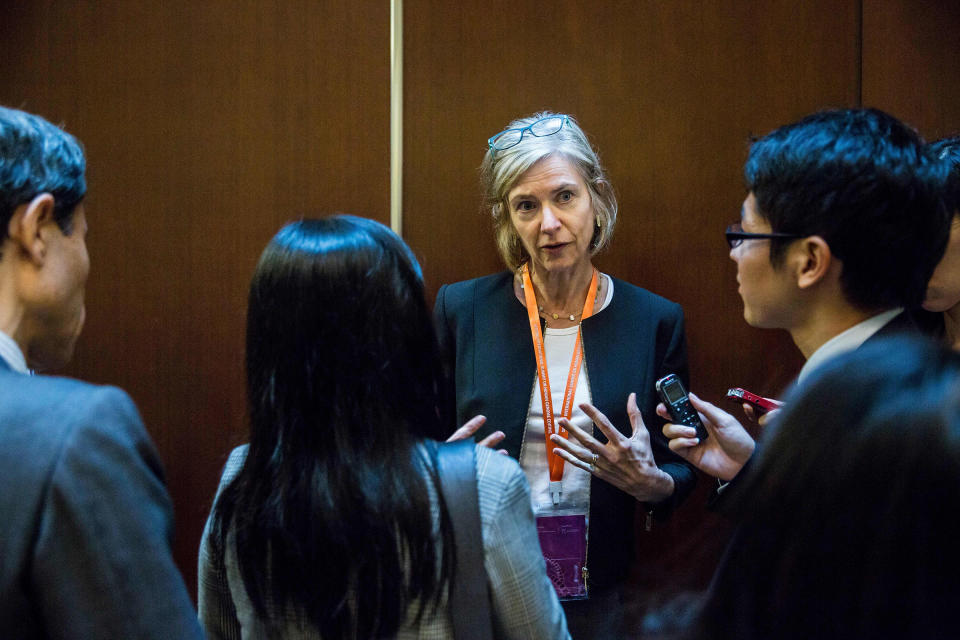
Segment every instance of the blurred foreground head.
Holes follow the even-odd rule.
[[[706,604],[697,638],[924,638],[953,636],[960,603],[960,550],[955,539],[956,512],[960,509],[960,356],[929,342],[904,338],[866,346],[819,369],[772,427],[760,460],[737,494],[742,498],[736,509],[741,524]]]

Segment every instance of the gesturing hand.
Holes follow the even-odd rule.
[[[452,442],[465,439],[473,436],[476,431],[487,421],[484,415],[477,415],[472,418],[454,432],[445,442]],[[505,434],[501,431],[495,431],[484,438],[477,444],[490,448],[495,448],[505,439]],[[505,455],[508,453],[505,448],[498,451]]]
[[[702,471],[726,481],[731,480],[740,470],[753,453],[756,443],[746,429],[731,415],[690,393],[689,397],[692,404],[699,413],[702,421],[710,436],[704,442],[700,442],[693,427],[670,423],[664,424],[663,433],[669,439],[669,448]],[[670,417],[663,403],[657,406],[657,413],[669,421]]]
[[[563,417],[557,422],[568,431],[571,438],[567,439],[555,434],[550,439],[557,446],[553,451],[564,459],[642,501],[658,502],[672,495],[674,488],[673,478],[658,468],[654,460],[650,443],[650,437],[636,402],[636,394],[631,393],[627,401],[627,410],[633,431],[629,438],[621,434],[597,408],[588,403],[579,404],[581,408],[608,440],[607,444],[602,444],[591,435],[580,429]]]

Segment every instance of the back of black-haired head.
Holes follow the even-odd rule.
[[[63,231],[69,233],[71,229],[73,210],[86,194],[84,153],[80,143],[71,135],[40,117],[22,111],[0,107],[0,220],[1,238],[6,236],[10,218],[17,206],[30,201],[40,193],[49,193],[54,196],[56,221]]]
[[[346,215],[290,223],[277,233],[262,254],[251,282],[247,326],[247,370],[251,441],[244,465],[218,497],[211,537],[215,546],[224,549],[231,528],[245,589],[259,616],[279,635],[290,611],[308,620],[323,638],[393,637],[413,602],[436,606],[453,569],[452,528],[441,500],[439,534],[435,534],[428,487],[437,487],[435,442],[445,436],[445,424],[439,414],[442,367],[430,310],[425,303],[421,270],[410,250],[396,234],[377,222]]]
[[[928,281],[945,248],[949,231],[949,215],[941,199],[947,175],[945,165],[933,157],[917,132],[890,115],[874,109],[849,109],[820,112],[778,129],[753,143],[745,168],[746,187],[754,193],[760,214],[768,219],[774,232],[821,236],[843,265],[841,283],[848,302],[863,310],[873,311],[900,306],[915,307],[921,304]],[[787,241],[771,241],[771,259],[776,266],[782,261]]]
[[[735,512],[741,523],[702,615],[700,637],[749,639],[818,638],[914,638],[953,637],[960,598],[960,584],[954,568],[960,564],[960,547],[956,543],[956,513],[960,508],[960,356],[932,342],[901,338],[867,345],[820,368],[789,400],[783,415],[770,427],[759,459],[737,490]]]
[[[247,357],[251,410],[275,417],[283,402],[324,414],[344,403],[372,404],[408,418],[414,436],[436,436],[429,432],[435,407],[423,407],[423,416],[409,416],[408,397],[432,397],[436,383],[434,334],[429,311],[424,303],[421,270],[407,246],[391,230],[372,220],[343,215],[295,222],[281,229],[263,252],[251,284],[248,314]],[[380,440],[373,425],[351,425],[348,446],[374,446]],[[371,429],[369,436],[359,437],[364,429]],[[261,416],[253,413],[255,426]]]

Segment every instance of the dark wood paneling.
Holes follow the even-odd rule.
[[[598,260],[604,269],[681,302],[687,310],[696,386],[709,395],[732,381],[770,392],[790,378],[796,361],[783,339],[746,328],[721,230],[738,215],[743,195],[741,172],[748,138],[822,107],[854,105],[857,98],[857,11],[855,2],[774,3],[765,11],[729,3],[571,2],[545,10],[539,3],[442,2],[438,0],[410,0],[406,5],[405,233],[408,240],[425,259],[425,273],[432,291],[441,283],[476,276],[501,268],[493,247],[488,216],[479,210],[477,171],[488,138],[513,117],[547,107],[575,114],[600,151],[620,197],[621,215],[614,247]],[[770,346],[788,361],[790,371],[779,371],[779,358],[768,358]]]
[[[775,394],[794,376],[802,360],[784,332],[754,330],[744,323],[732,264],[721,233],[727,223],[738,218],[744,192],[741,172],[749,138],[823,107],[856,105],[858,94],[858,4],[855,0],[837,1],[746,3],[714,2],[565,2],[561,3],[406,0],[405,230],[409,242],[424,258],[429,288],[500,269],[487,215],[479,210],[477,172],[488,138],[514,118],[546,108],[575,114],[604,159],[621,203],[620,223],[612,249],[598,260],[601,268],[681,303],[687,315],[693,385],[704,397],[718,402],[729,385]],[[687,588],[703,586],[725,537],[719,524],[703,511],[703,496],[711,487],[709,479],[673,520],[643,540],[637,580],[648,587]]]
[[[267,241],[283,222],[307,214],[340,210],[387,221],[389,198],[389,12],[387,3],[346,0],[335,2],[134,2],[106,0],[95,2],[5,3],[0,19],[0,100],[61,122],[84,142],[88,156],[91,275],[88,291],[88,320],[70,374],[127,388],[136,401],[164,459],[177,516],[176,557],[191,588],[195,590],[196,548],[222,465],[231,446],[245,439],[243,363],[246,293],[253,266]]]
[[[135,397],[165,461],[178,518],[176,556],[193,589],[196,544],[228,448],[243,439],[243,332],[247,281],[263,245],[282,222],[304,213],[340,210],[388,220],[389,6],[383,1],[164,2],[51,0],[5,4],[0,11],[0,102],[41,113],[79,136],[88,147],[92,261],[88,324],[70,374],[120,385]],[[621,219],[613,248],[598,260],[603,269],[684,304],[687,314],[694,389],[716,401],[731,384],[775,394],[795,374],[801,359],[784,333],[746,327],[721,231],[740,206],[747,139],[821,107],[856,105],[862,92],[864,103],[890,110],[933,137],[959,129],[957,3],[872,2],[859,0],[761,3],[623,1],[553,3],[405,0],[405,235],[423,261],[428,287],[499,270],[487,216],[480,209],[476,172],[488,137],[513,118],[545,107],[576,114],[604,159],[621,202]],[[701,509],[709,480],[670,523],[643,537],[635,584],[645,592],[702,586],[725,539],[725,527]]]
[[[913,2],[909,0],[863,0],[863,105],[881,108],[910,123],[931,140],[947,135],[960,134],[960,3],[949,0],[933,2]]]

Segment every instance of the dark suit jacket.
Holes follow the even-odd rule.
[[[6,640],[42,638],[202,638],[195,611],[171,555],[172,506],[163,481],[161,463],[130,398],[117,388],[94,386],[70,379],[15,374],[0,357],[0,608],[0,636]]]
[[[939,315],[942,324],[942,315],[929,312],[905,310],[896,316],[866,340],[864,344],[883,339],[900,335],[929,335],[933,332],[929,327],[937,315]]]
[[[500,429],[507,435],[503,445],[514,458],[518,458],[536,373],[536,368],[526,311],[514,295],[511,272],[502,273],[444,286],[438,292],[435,311],[440,338],[454,384],[450,399],[457,426],[477,414],[485,414],[487,422],[479,437]],[[676,487],[673,497],[657,507],[658,513],[666,513],[690,492],[697,478],[692,468],[669,450],[661,430],[663,422],[654,412],[658,401],[654,386],[656,380],[668,373],[676,373],[689,383],[682,309],[679,305],[623,281],[614,279],[614,294],[609,306],[602,312],[583,321],[581,327],[587,373],[594,405],[604,412],[618,429],[630,435],[630,424],[626,412],[627,395],[633,391],[650,434],[654,456],[660,468],[672,476]],[[591,585],[596,588],[611,586],[625,577],[633,556],[636,500],[605,482],[593,479],[591,493],[588,563]],[[594,436],[606,441],[597,429]]]
[[[743,620],[751,622],[756,601],[737,589],[743,585],[737,578],[737,568],[750,561],[748,549],[744,549],[742,528],[738,526],[734,531],[714,574],[705,596],[705,601],[700,624],[708,623],[709,629],[699,628],[688,637],[735,638],[747,636],[739,630]],[[754,464],[759,458],[762,446],[761,440],[750,459],[719,496],[714,495],[710,506],[729,515],[733,512],[741,513],[740,509],[749,508],[749,495],[742,492],[749,490],[749,479]],[[915,314],[904,310],[862,343],[866,345],[901,335],[930,335],[926,325],[917,322]],[[770,538],[769,544],[779,544],[783,541]],[[791,394],[796,392],[798,385],[794,385]],[[731,589],[728,585],[738,585]]]
[[[864,345],[871,344],[875,341],[900,335],[930,335],[929,320],[924,324],[918,322],[917,315],[908,311],[903,311],[895,317],[864,341]],[[736,476],[709,497],[708,504],[710,509],[722,512],[728,511],[732,500],[742,479],[747,477],[754,461],[758,458],[762,444],[762,439],[758,444],[750,458]],[[798,385],[795,380],[784,395],[788,397],[790,394],[794,393]],[[928,318],[934,314],[925,312],[924,318]]]

